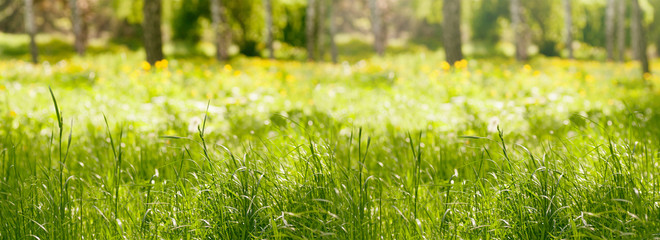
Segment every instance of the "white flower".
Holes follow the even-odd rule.
[[[194,117],[190,119],[189,122],[188,128],[189,132],[197,132],[198,129],[197,129],[202,123],[202,119],[198,117]]]
[[[498,132],[498,127],[500,123],[500,119],[496,116],[489,119],[489,123],[487,129],[488,132],[490,133],[494,133]]]

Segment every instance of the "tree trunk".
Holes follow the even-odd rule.
[[[325,35],[326,31],[325,26],[325,19],[327,18],[327,14],[326,9],[327,11],[326,3],[327,5],[327,0],[318,0],[317,9],[316,36],[317,37],[316,42],[316,49],[318,49],[318,55],[320,60],[324,62],[325,56]]]
[[[379,4],[377,0],[369,0],[369,5],[371,16],[371,28],[373,35],[373,39],[374,49],[378,55],[383,56],[385,48],[384,42],[384,38],[382,30],[381,22],[382,18]]]
[[[652,1],[652,2],[654,9],[654,18],[653,25],[655,30],[654,33],[653,38],[655,41],[655,48],[656,54],[655,52],[655,57],[658,58],[660,57],[660,1],[656,0],[654,1]]]
[[[565,38],[566,43],[565,43],[568,50],[569,58],[570,59],[574,59],[574,55],[572,43],[573,43],[573,34],[572,30],[573,28],[572,7],[571,0],[564,0],[565,22],[565,34],[566,40]]]
[[[25,29],[26,33],[29,35],[30,41],[29,48],[30,46],[30,51],[33,63],[38,63],[38,51],[35,38],[36,38],[36,30],[34,22],[33,0],[24,0],[25,8],[25,15],[24,13]]]
[[[315,52],[315,43],[316,45],[315,36],[315,5],[316,0],[309,0],[307,1],[305,25],[306,23],[306,42],[308,57],[308,61],[316,61]]]
[[[86,49],[86,31],[83,30],[85,24],[82,18],[82,11],[80,7],[81,3],[80,0],[69,0],[69,5],[71,12],[71,16],[72,28],[75,40],[74,41],[74,47],[79,56],[84,56]]]
[[[210,0],[211,8],[212,28],[215,34],[216,59],[219,61],[225,61],[229,58],[228,49],[231,42],[231,38],[229,28],[226,23],[226,17],[224,9],[221,0]]]
[[[152,65],[156,62],[163,59],[164,57],[162,50],[162,42],[161,19],[161,0],[145,0],[143,7],[143,18],[144,46],[146,54],[147,60]]]
[[[642,22],[643,17],[643,13],[639,5],[638,0],[632,0],[632,10],[633,20],[632,25],[637,30],[633,32],[638,35],[633,38],[637,41],[636,45],[637,47],[636,51],[638,55],[641,65],[643,74],[647,74],[650,73],[650,69],[648,60],[647,47],[644,25]]]
[[[615,27],[614,25],[616,4],[615,0],[607,0],[606,13],[605,17],[606,37],[605,42],[606,40],[607,60],[611,62],[614,58],[614,49],[615,31]]]
[[[443,46],[445,51],[446,57],[446,61],[452,65],[457,61],[463,60],[462,49],[462,45],[460,23],[461,4],[461,0],[444,0],[443,5]]]
[[[633,55],[633,60],[641,60],[640,44],[640,40],[639,38],[641,35],[641,25],[638,25],[637,22],[641,22],[642,20],[636,8],[639,8],[637,1],[633,1],[631,5],[632,9],[631,10],[631,25],[630,29],[631,39],[631,48]]]
[[[516,53],[516,59],[519,61],[526,61],[528,57],[527,47],[527,40],[526,35],[525,22],[522,11],[520,0],[511,0],[510,2],[511,22],[514,33]]]
[[[264,0],[264,3],[266,15],[266,24],[267,36],[267,40],[266,44],[269,52],[269,56],[270,60],[275,58],[274,54],[273,41],[273,13],[271,0]]]
[[[329,19],[329,40],[331,51],[331,56],[333,64],[338,62],[338,50],[335,41],[336,28],[335,17],[335,11],[336,7],[335,4],[335,0],[330,0]]]
[[[617,4],[617,11],[616,15],[617,21],[617,29],[616,36],[618,56],[617,58],[619,62],[624,62],[624,56],[626,48],[625,47],[625,15],[626,9],[625,2],[626,0],[616,0]]]

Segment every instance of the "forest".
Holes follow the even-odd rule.
[[[0,0],[0,239],[660,239],[660,29],[660,0]]]

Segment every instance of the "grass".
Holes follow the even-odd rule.
[[[20,60],[0,60],[0,171],[0,239],[122,239],[420,239],[497,238],[538,239],[651,239],[660,237],[659,181],[660,123],[658,78],[639,79],[637,65],[539,58],[526,65],[486,59],[469,60],[466,67],[444,70],[441,52],[404,53],[338,65],[239,58],[227,65],[205,60],[171,60],[165,65],[145,71],[141,66],[142,54],[133,52],[95,53],[85,58],[68,57],[35,66]]]

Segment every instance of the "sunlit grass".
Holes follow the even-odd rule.
[[[18,60],[0,60],[0,171],[0,238],[15,239],[113,238],[274,239],[325,238],[331,239],[564,238],[617,238],[646,239],[659,237],[658,170],[660,123],[657,100],[659,79],[655,76],[639,77],[638,65],[539,58],[525,65],[506,60],[469,59],[449,68],[441,52],[424,51],[336,64],[239,58],[225,64],[202,59],[171,60],[147,67],[139,53],[99,53],[87,58],[73,57],[34,65]]]

